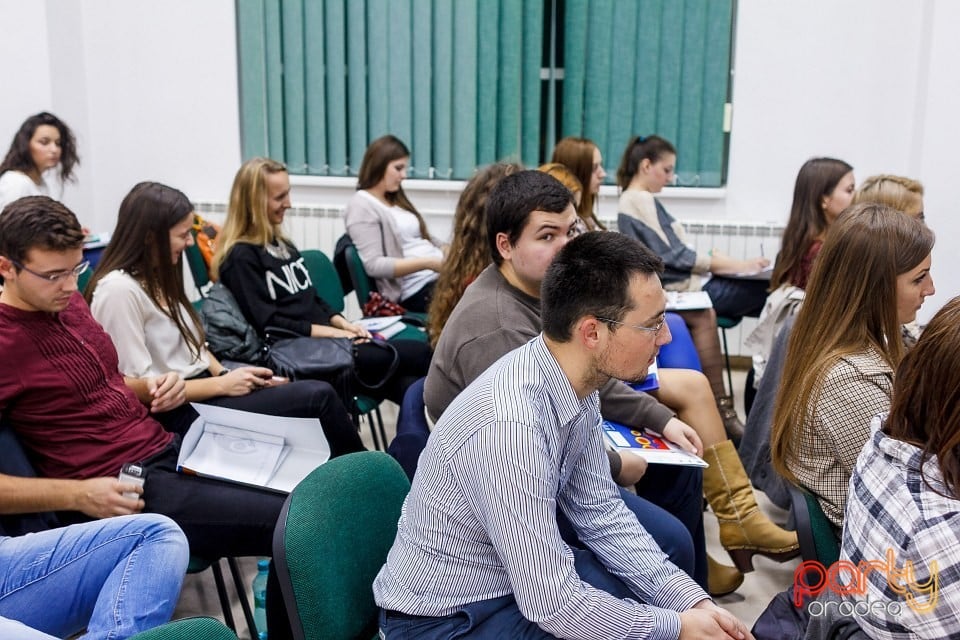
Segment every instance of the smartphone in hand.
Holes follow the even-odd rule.
[[[129,484],[134,484],[142,488],[145,481],[145,471],[141,465],[133,463],[125,463],[122,467],[118,477],[118,481]],[[134,492],[124,492],[122,496],[139,500],[140,495]]]

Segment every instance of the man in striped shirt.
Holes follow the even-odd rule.
[[[382,608],[381,629],[386,638],[445,638],[450,636],[484,638],[750,638],[744,624],[715,605],[691,578],[674,566],[626,508],[611,477],[603,448],[597,389],[612,378],[638,380],[671,334],[664,323],[665,299],[658,277],[662,261],[636,242],[621,235],[595,233],[573,239],[550,265],[542,289],[543,334],[504,356],[459,395],[440,418],[421,457],[412,488],[403,509],[395,542],[374,584],[375,599]],[[557,524],[557,509],[571,522],[585,548],[573,549],[562,540]]]

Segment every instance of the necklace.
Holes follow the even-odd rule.
[[[276,241],[276,243],[268,243],[265,248],[269,255],[279,260],[289,260],[291,256],[289,249],[286,244],[280,241]]]

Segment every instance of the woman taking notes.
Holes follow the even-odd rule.
[[[627,145],[617,172],[617,181],[622,191],[618,206],[618,230],[639,240],[664,260],[665,270],[661,277],[665,289],[675,291],[691,291],[700,289],[700,276],[709,272],[716,276],[759,271],[768,266],[769,261],[761,257],[740,261],[717,251],[695,251],[686,244],[683,227],[654,196],[673,182],[677,156],[673,144],[658,136],[652,135],[645,138],[635,137]],[[709,380],[728,433],[737,440],[744,430],[724,386],[722,375],[722,355],[717,330],[716,315],[738,318],[759,313],[766,298],[766,281],[742,280],[714,277],[704,287],[712,301],[713,309],[679,311],[689,329],[701,361],[702,369]]]
[[[406,177],[410,156],[409,149],[398,139],[390,134],[373,141],[365,151],[359,174],[357,192],[347,203],[345,217],[347,232],[356,246],[368,275],[375,279],[378,290],[385,297],[411,311],[426,312],[445,254],[445,247],[431,236],[422,217],[403,192],[402,182]]]
[[[174,371],[186,379],[187,400],[258,413],[291,417],[319,418],[333,456],[364,449],[354,424],[335,391],[328,383],[314,380],[293,382],[274,378],[272,370],[262,367],[239,367],[227,370],[205,347],[203,332],[197,316],[184,292],[181,253],[192,244],[193,206],[182,192],[158,183],[146,182],[135,186],[122,202],[115,231],[87,288],[87,296],[93,315],[111,337],[117,349],[121,372],[130,377],[152,376]]]

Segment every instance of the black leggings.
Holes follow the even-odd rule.
[[[277,386],[255,390],[244,396],[221,396],[205,400],[203,403],[232,409],[282,417],[305,418],[318,418],[331,449],[331,457],[353,452],[366,450],[343,402],[333,387],[327,382],[316,380],[301,380]],[[170,415],[161,414],[156,417],[168,431],[184,434],[192,421],[182,423],[175,409]],[[196,377],[210,377],[205,372]]]
[[[432,353],[427,343],[414,340],[397,340],[389,343],[396,349],[398,360],[397,368],[387,379],[383,385],[374,389],[363,382],[374,383],[381,381],[393,361],[393,355],[391,351],[369,343],[360,343],[356,350],[354,383],[356,392],[380,400],[388,399],[400,405],[407,387],[420,378],[427,375]]]
[[[223,396],[206,400],[205,403],[228,408],[276,416],[300,418],[318,418],[331,449],[331,458],[348,453],[365,450],[357,429],[339,396],[329,383],[317,380],[301,380],[273,387],[256,390],[246,395],[235,397]]]
[[[421,313],[426,313],[434,291],[436,280],[429,282],[416,292],[411,295],[407,298],[400,301],[399,304],[405,309],[409,311]]]

